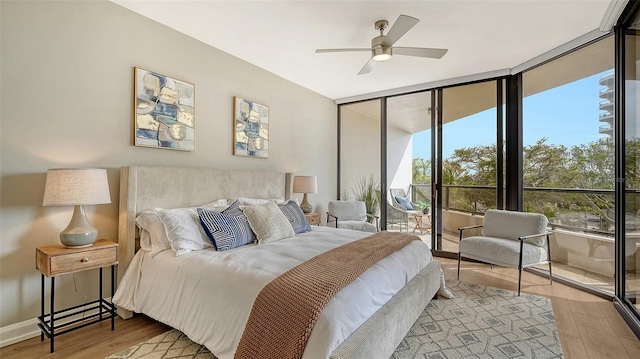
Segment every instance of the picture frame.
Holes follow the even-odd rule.
[[[134,67],[134,145],[136,146],[188,151],[195,151],[195,85],[188,82],[137,67]]]
[[[233,126],[233,154],[237,156],[243,156],[257,158],[268,158],[269,150],[269,107],[240,97],[234,96]]]

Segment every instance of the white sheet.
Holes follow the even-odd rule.
[[[123,308],[144,314],[180,330],[195,342],[205,345],[209,350],[221,359],[232,359],[254,302],[261,289],[269,282],[291,268],[323,252],[371,234],[357,231],[314,226],[312,231],[288,239],[261,245],[249,245],[222,252],[207,249],[193,252],[177,257],[169,249],[153,258],[141,251],[137,253],[124,276],[114,297],[114,302]],[[416,240],[401,250],[394,253],[377,263],[333,298],[322,313],[311,334],[303,359],[328,358],[330,353],[432,260],[431,252],[424,242]]]

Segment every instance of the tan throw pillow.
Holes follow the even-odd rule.
[[[258,240],[259,245],[295,236],[294,230],[290,222],[274,202],[268,202],[268,203],[256,206],[240,206],[248,220],[250,225]]]

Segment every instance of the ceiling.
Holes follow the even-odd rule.
[[[334,100],[403,87],[512,68],[546,52],[599,28],[612,0],[533,0],[489,1],[485,0],[411,1],[204,1],[112,0],[118,4],[291,81]],[[449,52],[440,60],[395,55],[391,60],[377,64],[370,74],[356,75],[371,55],[367,52],[351,53],[314,53],[317,48],[369,47],[372,38],[379,34],[373,27],[376,20],[386,19],[391,25],[401,13],[418,18],[420,22],[394,45],[395,46],[448,48]]]

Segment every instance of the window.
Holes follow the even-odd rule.
[[[614,153],[613,130],[614,78],[614,47],[613,37],[608,37],[531,70],[523,73],[523,165],[524,211],[543,213],[548,217],[554,234],[550,244],[554,269],[557,274],[608,292],[613,292],[614,261]]]

